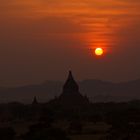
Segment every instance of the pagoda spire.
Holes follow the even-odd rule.
[[[37,105],[38,103],[36,95],[33,100],[32,105]]]
[[[72,72],[73,71],[69,70],[68,80],[74,80],[72,73]]]
[[[67,80],[64,85],[63,88],[63,93],[70,92],[70,93],[73,92],[79,92],[79,88],[77,83],[76,82],[73,77],[72,71],[70,69]]]

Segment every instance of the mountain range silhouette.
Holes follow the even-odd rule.
[[[132,81],[119,83],[115,83],[111,82],[98,80],[94,79],[89,79],[87,80],[86,80],[78,82],[81,94],[85,95],[88,97],[90,101],[95,102],[110,102],[114,101],[118,102],[123,101],[136,100],[140,99],[140,79]],[[32,85],[20,87],[9,88],[5,88],[1,87],[0,90],[0,102],[12,102],[17,101],[25,103],[31,103],[32,100],[34,96],[36,96],[40,102],[46,102],[60,95],[62,91],[62,87],[64,83],[65,82],[57,81],[45,81],[44,83],[37,85]]]

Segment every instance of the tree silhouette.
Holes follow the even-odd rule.
[[[81,122],[77,120],[73,120],[70,124],[69,129],[68,127],[70,134],[71,132],[74,133],[81,133],[83,128],[83,126]]]
[[[38,125],[34,125],[31,127],[30,128],[29,132],[22,137],[23,140],[69,140],[69,139],[64,131],[60,129],[56,128],[49,127],[51,128],[45,127],[45,125],[41,124],[36,124]]]
[[[9,127],[7,128],[0,128],[0,140],[14,140],[16,132],[15,134],[15,132],[13,128]]]

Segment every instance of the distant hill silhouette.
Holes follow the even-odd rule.
[[[96,102],[100,102],[119,101],[126,101],[131,100],[140,99],[140,79],[133,81],[126,82],[120,83],[115,83],[97,80],[91,79],[87,80],[86,80],[79,82],[80,90],[82,94],[88,96],[91,101]],[[59,96],[62,91],[62,87],[64,83],[65,82],[55,81],[47,81],[42,84],[38,85],[34,85],[21,87],[13,88],[0,88],[0,102],[5,102],[18,101],[22,102],[31,103],[34,96],[35,97],[36,96],[40,102],[46,102],[55,97],[55,96]]]

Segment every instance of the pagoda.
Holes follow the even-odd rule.
[[[89,101],[87,97],[82,95],[79,91],[79,87],[73,76],[71,71],[69,71],[68,77],[63,87],[63,89],[62,94],[58,97],[57,101],[58,100],[60,104],[64,106],[68,106],[72,107],[73,106],[75,107],[78,106],[76,107],[80,106],[84,106],[89,104]]]

